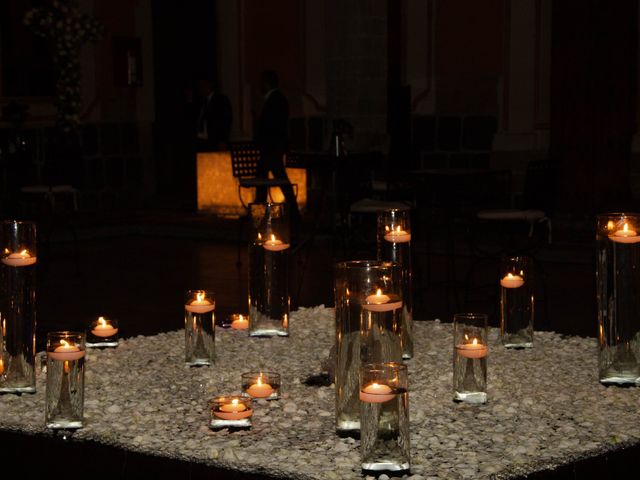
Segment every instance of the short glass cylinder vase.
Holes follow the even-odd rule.
[[[454,315],[453,330],[454,336],[453,371],[454,400],[474,404],[482,404],[487,402],[487,367],[488,345],[488,318],[486,314],[470,313]]]
[[[336,430],[339,435],[348,436],[358,436],[360,427],[360,408],[358,394],[359,369],[362,363],[402,362],[401,328],[403,299],[402,284],[402,267],[396,263],[377,261],[349,261],[337,263],[335,277],[336,354],[335,383],[336,405]]]
[[[604,385],[640,385],[640,233],[640,214],[633,213],[611,213],[598,215],[596,235],[597,245],[597,267],[596,271],[599,338],[599,380]]]
[[[290,244],[289,222],[286,205],[282,203],[255,203],[250,205],[250,213],[252,224],[251,238],[249,244],[249,320],[248,331],[250,336],[268,337],[289,335],[288,326],[290,304],[288,282],[288,268]]]
[[[47,374],[45,404],[45,417],[46,427],[52,429],[75,429],[83,427],[84,388],[85,338],[85,333],[64,331],[62,332],[51,332],[47,334],[46,350],[47,354]]]
[[[211,414],[210,427],[215,430],[222,429],[250,429],[252,424],[251,419],[253,413],[252,398],[243,396],[220,396],[212,399],[210,403],[210,410]]]
[[[37,263],[36,226],[33,222],[3,221],[0,225],[0,341],[0,393],[32,393],[36,392],[35,345],[36,323],[36,267]]]
[[[215,306],[215,298],[212,292],[205,290],[188,290],[185,296],[185,362],[190,366],[200,366],[213,364],[215,359],[215,318],[214,314]]]
[[[87,331],[87,337],[86,346],[89,348],[113,348],[118,346],[118,321],[101,316],[89,324]]]
[[[500,274],[500,288],[501,336],[503,345],[507,348],[531,348],[533,344],[534,313],[533,262],[531,258],[523,256],[502,258]]]
[[[409,473],[410,466],[409,400],[407,366],[396,362],[363,365],[360,371],[359,394],[360,403],[361,449],[361,464],[363,473],[378,475],[385,472],[393,473],[395,477],[402,472]]]
[[[413,358],[414,344],[413,337],[412,282],[411,237],[410,209],[406,208],[397,208],[384,210],[379,212],[377,217],[378,231],[377,239],[378,251],[378,260],[393,262],[402,265],[403,275],[403,303],[401,327],[401,335],[404,360]]]
[[[242,389],[245,395],[258,399],[275,400],[280,398],[281,377],[278,373],[270,372],[248,372],[241,375],[242,385]]]

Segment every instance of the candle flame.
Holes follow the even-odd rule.
[[[472,342],[472,345],[477,345],[478,343],[478,342],[477,338],[474,338]]]
[[[25,257],[29,256],[28,251],[27,249],[23,249],[20,253],[20,256]]]
[[[258,240],[261,240],[262,238],[261,233],[258,233]]]
[[[390,231],[390,227],[387,225],[385,225],[385,231],[388,231],[386,232]]]
[[[401,227],[399,224],[396,229],[396,232],[400,233],[401,229]]]
[[[508,273],[507,276],[508,279],[513,279],[513,275],[510,273]]]
[[[379,387],[379,384],[377,382],[373,382],[371,386],[373,387],[371,388],[375,388]]]
[[[259,377],[257,379],[257,386],[261,386],[263,385],[262,378],[262,371],[259,375]]]
[[[276,240],[276,238],[274,234],[271,234],[271,242],[275,242]]]
[[[610,220],[609,220],[607,224],[607,228],[608,230],[612,230],[614,227],[614,222]]]
[[[623,232],[625,233],[628,233],[629,229],[628,225],[625,221],[623,228]]]
[[[202,302],[203,301],[205,296],[205,292],[197,292],[196,297],[198,302]]]
[[[69,345],[69,343],[65,340],[63,339],[62,338],[60,342],[62,347],[68,347]]]
[[[464,335],[465,340],[469,340],[469,338],[467,334]]]
[[[245,320],[244,319],[242,314],[239,314],[238,320],[241,321]]]
[[[5,254],[10,254],[10,250],[7,248],[5,248],[4,251]]]
[[[381,295],[382,297],[382,291],[381,289],[377,289],[376,296],[380,297]]]
[[[100,326],[102,326],[106,327],[107,325],[107,323],[104,317],[100,316],[98,319],[98,322]]]

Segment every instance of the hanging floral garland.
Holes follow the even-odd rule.
[[[79,113],[82,102],[81,95],[81,68],[79,58],[80,48],[85,43],[98,40],[103,32],[103,23],[94,17],[81,13],[72,2],[53,1],[49,6],[29,9],[26,13],[23,20],[25,25],[37,36],[49,39],[53,45],[51,49],[53,64],[56,71],[56,94],[55,103],[57,110],[58,124],[66,131],[70,131],[76,128],[80,122]]]

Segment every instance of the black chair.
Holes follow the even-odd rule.
[[[269,190],[272,187],[283,187],[291,184],[297,196],[297,185],[291,183],[286,179],[262,178],[258,177],[258,166],[261,156],[260,148],[252,142],[231,142],[230,147],[232,166],[232,171],[233,177],[238,178],[239,186],[238,192],[240,200],[244,208],[248,208],[242,197],[242,188],[252,188],[265,187]]]

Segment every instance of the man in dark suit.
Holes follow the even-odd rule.
[[[273,71],[266,71],[261,74],[262,91],[264,98],[262,110],[256,122],[254,139],[261,152],[261,158],[258,168],[258,177],[267,178],[270,171],[275,178],[288,180],[284,164],[284,157],[288,149],[288,132],[289,106],[286,98],[278,88],[278,75]],[[295,223],[301,218],[291,183],[281,188],[290,213],[291,220]],[[258,187],[256,193],[256,202],[265,202],[267,197],[267,187]]]
[[[226,150],[230,134],[232,119],[232,111],[230,101],[226,96],[216,92],[210,79],[203,78],[198,81],[198,93],[201,100],[200,106],[197,112],[196,125],[196,135],[197,151],[201,152]]]

